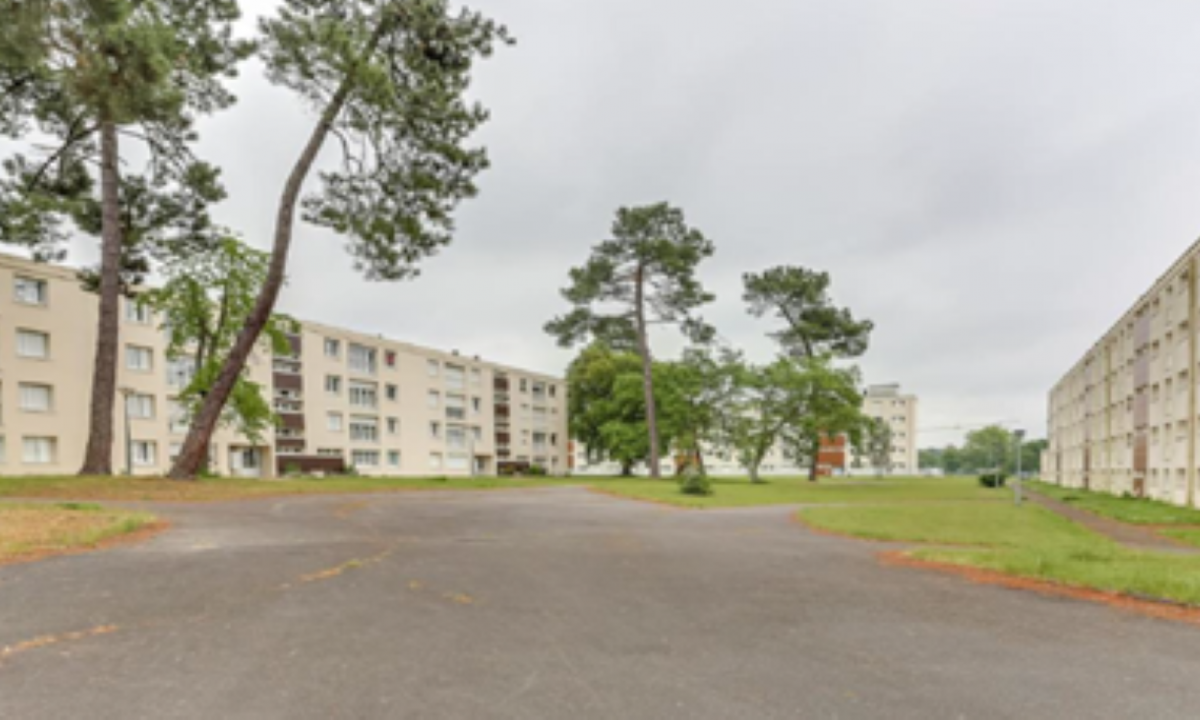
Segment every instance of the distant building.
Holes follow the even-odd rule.
[[[917,444],[917,398],[913,395],[901,395],[899,384],[870,386],[864,395],[863,412],[870,417],[885,419],[893,429],[892,474],[914,474],[919,471]],[[818,457],[818,476],[833,476],[874,472],[869,458],[856,455],[845,437],[824,438]],[[788,459],[781,447],[776,446],[769,451],[760,468],[761,475],[789,476],[806,475],[809,471],[809,464],[797,464]],[[746,471],[733,453],[708,449],[703,456],[705,467],[710,474],[720,476],[744,475]],[[618,464],[610,462],[589,463],[586,456],[586,447],[576,442],[573,462],[575,471],[582,474],[611,475],[621,472]],[[665,457],[660,465],[663,475],[674,473],[676,460]],[[634,470],[642,473],[645,468],[640,463]]]
[[[892,431],[892,445],[891,458],[893,474],[914,474],[919,472],[918,447],[918,398],[914,395],[901,393],[901,387],[898,383],[868,386],[864,397],[863,412],[869,417],[887,422]],[[863,469],[873,469],[870,457],[852,454],[851,466],[857,472]]]
[[[1048,413],[1049,447],[1042,457],[1042,479],[1050,483],[1111,493],[1150,497],[1179,505],[1200,506],[1197,490],[1198,344],[1200,296],[1196,282],[1200,271],[1200,242],[1189,248],[1050,391]]]
[[[351,467],[366,475],[449,475],[490,474],[537,464],[556,474],[569,471],[566,384],[559,378],[313,322],[303,322],[286,355],[255,352],[248,364],[251,379],[263,385],[279,417],[278,427],[256,444],[224,428],[214,436],[210,465],[223,475],[268,476],[292,470],[336,473]],[[87,437],[98,301],[95,295],[84,292],[72,270],[0,254],[0,474],[72,474],[80,468]],[[153,315],[137,303],[122,299],[118,385],[124,392],[116,401],[114,470],[123,471],[128,460],[135,474],[158,475],[168,470],[189,428],[174,398],[189,383],[195,368],[189,358],[167,359],[165,335]]]

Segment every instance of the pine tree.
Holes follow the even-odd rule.
[[[490,55],[495,44],[508,41],[507,30],[476,12],[452,12],[446,0],[285,0],[277,16],[262,22],[262,57],[270,80],[295,92],[321,111],[284,185],[277,210],[271,255],[265,282],[197,414],[170,475],[174,479],[192,479],[203,464],[209,440],[259,338],[269,322],[284,281],[292,243],[297,205],[302,205],[303,219],[346,236],[357,267],[371,279],[400,280],[417,274],[417,263],[451,241],[452,213],[458,202],[475,194],[474,176],[488,165],[485,151],[463,145],[488,116],[483,108],[464,99],[476,58]],[[321,190],[301,200],[301,193],[322,149],[331,136],[336,138],[342,157],[341,167],[320,174]]]
[[[101,250],[96,286],[99,297],[98,327],[87,448],[81,474],[109,474],[112,470],[113,426],[118,350],[118,320],[123,270],[139,270],[123,258],[122,192],[134,186],[122,182],[120,138],[130,138],[146,147],[150,158],[146,187],[160,188],[174,180],[181,181],[192,161],[189,145],[195,138],[195,117],[229,106],[234,98],[221,84],[253,47],[232,37],[232,27],[240,12],[234,0],[90,0],[86,2],[53,2],[49,0],[2,0],[0,10],[0,133],[31,146],[52,145],[42,157],[20,152],[4,161],[4,178],[0,185],[0,241],[28,246],[37,259],[60,259],[69,219],[83,226],[91,206],[97,210]]]
[[[651,477],[660,477],[660,442],[653,382],[653,362],[647,329],[653,324],[676,325],[695,342],[708,342],[714,331],[692,313],[715,297],[705,291],[695,275],[700,262],[713,254],[713,244],[698,230],[687,225],[682,211],[662,202],[652,206],[619,209],[612,230],[612,238],[597,244],[586,264],[570,271],[571,284],[561,292],[573,307],[572,311],[549,322],[544,328],[565,347],[596,339],[616,348],[635,350],[641,360],[643,390],[649,446],[649,468]]]

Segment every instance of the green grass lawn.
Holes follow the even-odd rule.
[[[1036,505],[1028,504],[1018,508],[1008,502],[893,505],[889,507],[845,507],[807,508],[800,511],[801,520],[815,527],[865,538],[945,545],[964,545],[977,547],[934,547],[916,549],[909,554],[920,559],[998,571],[1008,574],[1076,586],[1200,605],[1200,557],[1132,551]],[[1180,528],[1166,532],[1200,545],[1200,529]]]
[[[576,484],[586,484],[598,490],[629,498],[666,503],[682,507],[701,508],[738,507],[768,505],[853,503],[892,503],[989,500],[1011,497],[1009,491],[981,488],[974,479],[917,477],[911,478],[823,478],[817,483],[810,483],[807,478],[789,477],[773,477],[757,485],[744,478],[712,478],[714,494],[706,497],[683,495],[674,479],[653,480],[642,478],[581,478],[570,481]]]
[[[138,531],[155,520],[152,515],[105,508],[93,504],[70,503],[31,505],[0,503],[0,564],[39,557],[44,555],[94,547],[102,541]]]
[[[800,511],[801,520],[813,527],[870,539],[1009,548],[1025,547],[1037,544],[1065,547],[1086,547],[1103,539],[1082,527],[1040,507],[1028,505],[1019,508],[1008,502],[945,503],[934,505],[911,505],[808,508]]]
[[[1188,527],[1190,528],[1170,528],[1158,530],[1159,534],[1176,539],[1194,546],[1200,547],[1200,528]]]
[[[249,478],[222,478],[204,479],[191,482],[177,482],[154,478],[121,476],[103,477],[0,477],[0,498],[47,498],[104,501],[136,500],[174,502],[201,502],[298,495],[385,492],[428,490],[483,490],[504,488],[540,487],[551,483],[541,480],[485,477],[475,478],[390,478],[338,477],[319,479],[292,479],[267,481]]]
[[[1097,492],[1066,488],[1039,482],[1027,483],[1032,489],[1042,494],[1096,514],[1127,523],[1139,525],[1200,525],[1200,510],[1181,507],[1155,500],[1128,498]]]

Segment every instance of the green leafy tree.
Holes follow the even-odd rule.
[[[660,441],[654,390],[653,363],[648,334],[650,324],[676,325],[695,342],[704,343],[712,338],[713,330],[692,313],[715,298],[704,290],[695,273],[700,262],[713,254],[713,245],[700,231],[687,225],[682,211],[663,203],[644,207],[619,209],[612,230],[612,238],[597,244],[586,264],[570,270],[571,284],[561,292],[574,309],[550,321],[545,328],[563,347],[598,340],[622,349],[635,349],[642,364],[642,389],[651,477],[660,476]]]
[[[85,226],[91,216],[102,240],[98,275],[99,313],[87,447],[82,474],[110,474],[112,470],[113,427],[122,269],[137,271],[136,265],[123,264],[122,191],[133,191],[122,180],[120,138],[132,138],[149,150],[148,188],[156,188],[182,175],[189,163],[196,116],[229,106],[234,97],[221,85],[252,47],[232,37],[232,26],[240,14],[235,0],[91,0],[87,2],[51,2],[44,0],[3,0],[0,9],[0,132],[31,152],[17,152],[3,162],[4,177],[0,184],[0,242],[22,244],[40,260],[61,258],[69,220]]]
[[[769,315],[782,322],[784,327],[769,334],[779,342],[785,353],[793,357],[814,357],[827,355],[839,358],[859,357],[867,350],[873,323],[867,320],[855,320],[848,309],[836,307],[829,296],[830,276],[826,273],[793,266],[778,266],[759,273],[748,273],[743,276],[744,298],[752,315],[760,318]]]
[[[931,470],[940,469],[944,469],[944,450],[937,448],[926,448],[918,450],[918,463],[921,468]]]
[[[877,474],[890,473],[892,468],[892,458],[893,432],[890,424],[883,418],[870,418],[865,437],[865,446],[866,454]]]
[[[866,418],[861,412],[862,396],[859,390],[860,379],[856,368],[835,368],[829,358],[803,358],[794,362],[808,394],[797,398],[793,416],[782,432],[782,443],[786,453],[797,465],[806,465],[809,469],[809,482],[817,482],[819,470],[819,455],[823,440],[845,436],[852,446],[861,446]]]
[[[192,366],[191,377],[177,397],[188,419],[194,419],[219,374],[222,359],[234,342],[254,304],[268,270],[269,255],[249,247],[235,238],[223,237],[207,252],[198,252],[167,266],[167,280],[160,288],[145,292],[141,299],[161,316],[168,335],[167,359]],[[264,388],[242,371],[221,420],[255,443],[275,424],[276,418]],[[290,352],[289,334],[298,330],[291,318],[276,315],[271,317],[264,330],[265,348],[278,355]]]
[[[811,379],[795,361],[787,358],[779,358],[768,366],[746,366],[739,380],[739,396],[729,422],[729,443],[753,483],[761,483],[760,468],[767,455],[780,440],[788,427],[800,424],[807,409],[807,399],[812,390]]]
[[[371,279],[398,280],[416,275],[418,262],[451,241],[454,207],[477,192],[473,178],[488,165],[485,150],[466,146],[467,139],[488,118],[485,109],[464,99],[475,62],[509,39],[506,29],[476,12],[452,10],[447,0],[285,0],[277,16],[262,22],[262,58],[270,80],[297,93],[319,112],[310,135],[285,182],[278,205],[270,261],[265,282],[194,421],[170,476],[179,479],[193,478],[204,460],[205,448],[259,338],[269,322],[285,278],[297,209],[306,180],[329,137],[335,137],[343,159],[340,167],[320,173],[321,190],[303,199],[303,219],[346,236],[357,267]]]
[[[705,472],[703,451],[705,446],[719,448],[728,447],[731,418],[741,390],[741,381],[745,368],[740,354],[729,349],[717,350],[707,347],[687,348],[679,361],[656,363],[655,391],[664,424],[670,427],[677,448],[685,460],[680,469],[694,462],[700,471]]]
[[[618,401],[615,390],[618,379],[624,376],[640,378],[640,361],[634,353],[615,351],[600,343],[594,343],[582,350],[569,366],[567,374],[568,396],[568,420],[571,436],[585,448],[588,461],[595,462],[612,459],[621,463],[623,475],[632,474],[633,465],[644,456],[636,453],[618,453],[610,442],[615,436],[612,424],[635,425],[635,432],[641,431],[645,416],[644,409],[640,405],[633,407]]]
[[[1014,439],[1011,432],[997,424],[968,432],[962,451],[962,469],[971,472],[990,470],[1010,471],[1014,462]]]
[[[1022,467],[1022,472],[1033,473],[1039,473],[1041,466],[1041,456],[1048,448],[1048,441],[1044,439],[1036,439],[1024,442],[1021,447]]]

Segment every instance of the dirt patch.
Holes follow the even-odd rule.
[[[1001,572],[956,564],[918,559],[908,555],[906,551],[888,551],[879,554],[880,561],[883,565],[928,570],[958,575],[976,583],[1034,592],[1045,595],[1101,603],[1122,611],[1200,626],[1200,608],[1171,602],[1138,598],[1115,592],[1098,590],[1006,574]]]
[[[167,530],[170,526],[169,522],[156,520],[148,523],[135,531],[72,547],[44,548],[23,552],[0,558],[0,567],[34,562],[54,557],[77,555],[140,543],[148,540]]]

